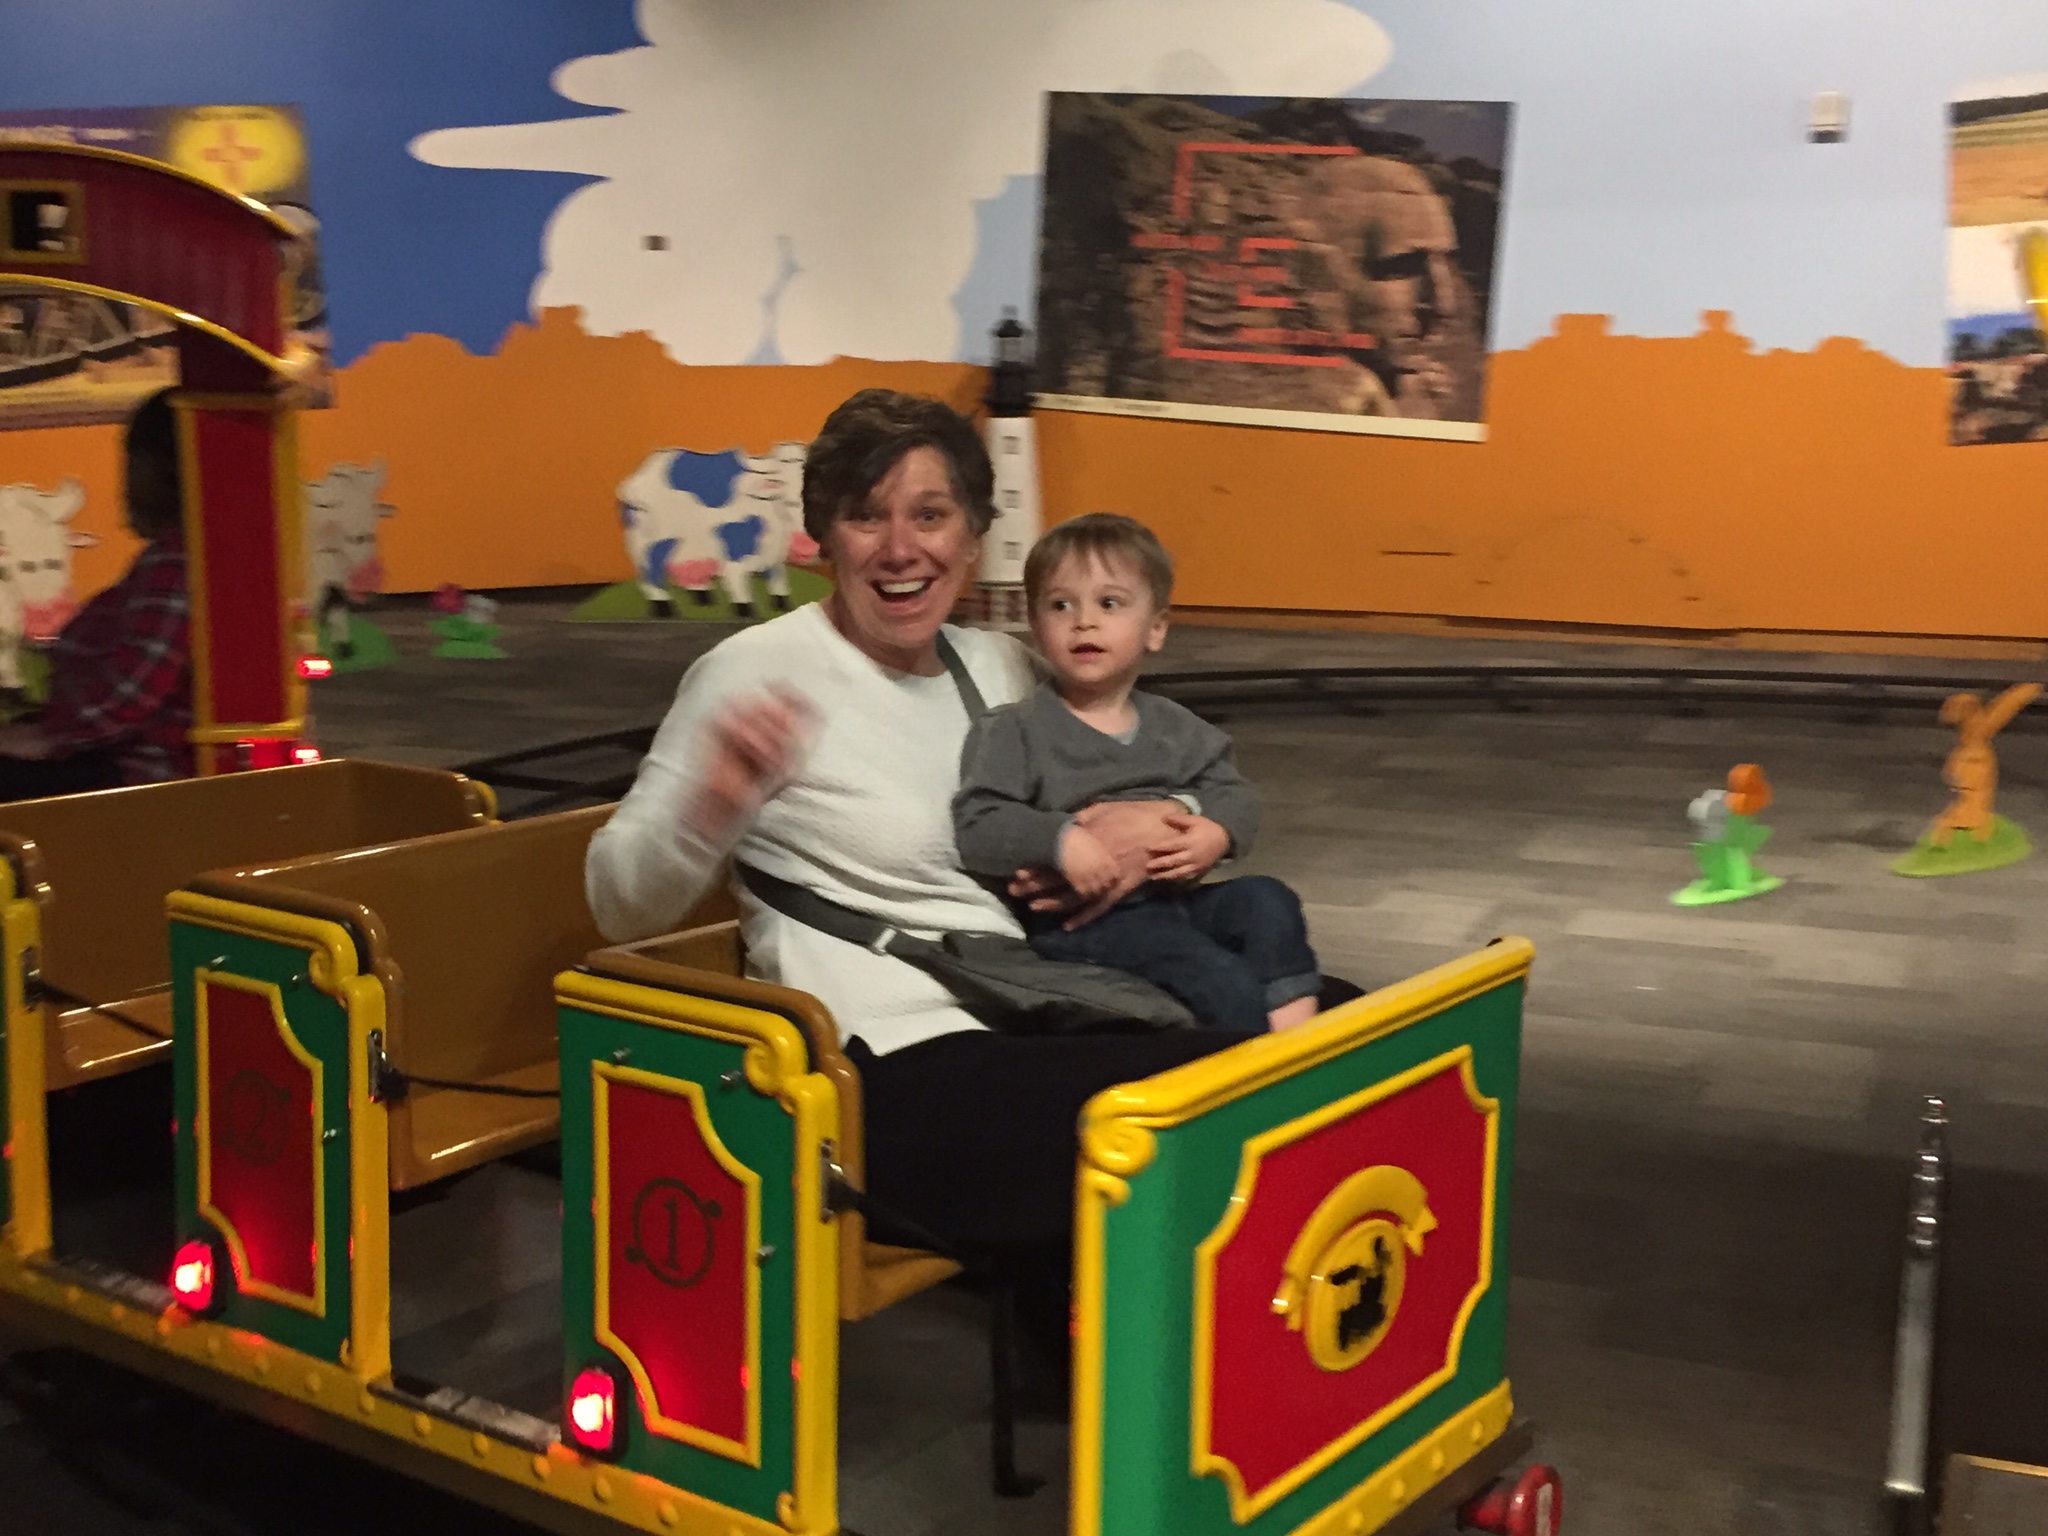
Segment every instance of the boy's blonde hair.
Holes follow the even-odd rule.
[[[1150,529],[1131,517],[1107,512],[1093,512],[1057,525],[1040,537],[1027,557],[1024,578],[1028,607],[1036,612],[1042,591],[1052,575],[1069,556],[1104,561],[1122,559],[1137,568],[1149,590],[1158,611],[1169,608],[1174,576],[1172,559]]]

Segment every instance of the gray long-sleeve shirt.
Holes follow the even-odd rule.
[[[960,787],[952,806],[962,868],[977,875],[1007,876],[1022,868],[1057,864],[1059,834],[1076,811],[1103,800],[1158,800],[1186,794],[1196,797],[1202,814],[1230,833],[1232,855],[1246,854],[1256,833],[1259,813],[1256,793],[1233,764],[1229,737],[1175,702],[1142,693],[1131,694],[1139,724],[1129,743],[1087,725],[1062,703],[1050,685],[1042,685],[1025,701],[989,713],[971,729],[962,756]]]

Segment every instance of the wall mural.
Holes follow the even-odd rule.
[[[566,171],[601,179],[568,195],[549,224],[535,305],[579,307],[592,334],[648,331],[686,364],[819,363],[833,358],[952,359],[984,338],[963,335],[953,300],[976,260],[976,203],[1038,169],[1047,89],[1329,95],[1352,88],[1384,65],[1392,45],[1378,22],[1337,0],[1040,0],[1030,5],[963,5],[954,0],[877,0],[828,8],[782,0],[748,7],[743,27],[725,0],[647,0],[637,13],[648,46],[573,61],[556,72],[555,87],[574,103],[616,109],[616,116],[435,131],[413,141],[413,153],[432,166]],[[913,83],[877,90],[915,60]]]
[[[1509,116],[1508,104],[1054,93],[1049,104],[1038,302],[1041,407],[1477,441],[1481,439],[1488,314],[1492,304]]]
[[[1949,338],[1952,391],[1950,437],[1957,445],[2048,439],[2048,261],[2048,78],[1981,87],[1950,106]]]

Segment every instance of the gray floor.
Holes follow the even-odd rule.
[[[1254,867],[1286,877],[1303,893],[1326,968],[1370,984],[1399,978],[1510,931],[1536,941],[1515,1181],[1511,1364],[1519,1406],[1541,1424],[1543,1455],[1565,1470],[1571,1535],[1875,1531],[1905,1175],[1919,1095],[1950,1098],[1960,1163],[2023,1212],[2048,1183],[2048,1066],[2037,999],[2048,964],[2048,859],[1962,880],[1904,881],[1885,869],[1943,800],[1936,774],[1951,736],[1928,716],[1852,724],[1836,710],[1762,709],[1697,718],[1584,705],[1512,713],[1408,705],[1374,714],[1247,713],[1227,721],[1268,812]],[[408,660],[316,685],[320,741],[327,749],[437,765],[653,719],[686,662],[720,632],[688,625],[569,626],[546,607],[508,607],[502,664],[426,658],[423,614],[381,615]],[[1063,1530],[1063,1430],[1027,1425],[1021,1459],[1055,1480],[1036,1500],[1002,1504],[984,1492],[985,1385],[975,1300],[941,1291],[846,1331],[842,1493],[847,1522],[873,1536]],[[552,1186],[525,1169],[502,1169],[399,1219],[398,1253],[423,1279],[397,1321],[416,1369],[476,1375],[508,1396],[545,1394],[545,1377],[499,1346],[552,1306]],[[1500,659],[1806,666],[2016,677],[2012,664],[1815,658],[1183,629],[1164,664],[1187,668]],[[1762,865],[1790,883],[1755,902],[1687,912],[1666,899],[1692,876],[1684,806],[1742,759],[1763,763],[1778,793]],[[2048,833],[2048,734],[2017,727],[2004,738],[2001,810]],[[71,1473],[24,1447],[0,1406],[0,1468],[60,1501]],[[498,1306],[478,1307],[469,1287],[486,1255],[518,1278]],[[58,1529],[143,1530],[112,1518]]]

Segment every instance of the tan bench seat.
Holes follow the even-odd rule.
[[[168,1050],[172,1027],[172,995],[167,988],[96,1008],[53,1005],[44,1010],[46,1037],[46,1086],[60,1087],[121,1073],[145,1064]]]
[[[191,882],[190,889],[227,900],[292,911],[345,924],[357,935],[362,971],[378,977],[385,991],[385,1051],[400,1073],[464,1084],[554,1091],[559,1074],[553,978],[603,942],[584,901],[583,864],[590,837],[614,809],[602,806],[339,854],[314,856],[254,869],[212,872]],[[395,1191],[415,1188],[558,1136],[559,1100],[478,1093],[420,1084],[389,1106],[390,1184]]]
[[[0,805],[0,853],[12,870],[17,897],[35,903],[42,937],[34,963],[46,987],[46,1082],[53,1089],[133,1069],[168,1053],[171,1030],[165,896],[205,870],[388,842],[487,823],[494,811],[488,790],[455,773],[336,759],[322,763]],[[10,953],[5,964],[17,968],[23,958]]]

